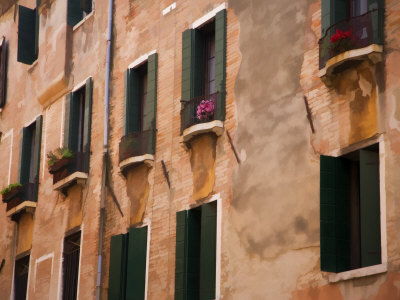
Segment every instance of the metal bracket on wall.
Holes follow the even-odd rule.
[[[236,159],[239,165],[241,162],[241,161],[238,155],[235,147],[233,143],[232,139],[228,130],[226,130],[226,131],[228,138],[231,148],[234,153]]]
[[[315,133],[315,131],[313,123],[311,111],[309,107],[308,101],[306,97],[307,96],[304,96],[304,100],[306,108],[307,114],[307,118],[310,124],[311,129],[313,134]]]
[[[167,182],[169,188],[171,188],[170,183],[169,174],[166,168],[166,166],[163,160],[161,160],[162,168],[163,168],[163,172]]]

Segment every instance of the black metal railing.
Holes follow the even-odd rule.
[[[23,184],[18,193],[13,196],[12,198],[7,201],[7,206],[6,210],[8,211],[26,201],[30,201],[35,202],[37,201],[38,185],[37,183],[25,183],[27,184]]]
[[[146,154],[155,154],[155,148],[156,130],[148,130],[146,131],[139,131],[130,133],[122,137],[121,141],[119,145],[119,163],[129,158]]]
[[[328,28],[324,36],[319,41],[319,67],[320,69],[324,68],[328,60],[346,51],[363,48],[373,44],[383,45],[383,23],[384,13],[382,9],[374,9],[360,16],[350,18],[337,23]],[[345,33],[344,37],[339,39],[334,39],[342,34],[339,33]]]
[[[89,167],[89,157],[90,153],[88,152],[76,152],[66,165],[55,172],[53,172],[53,184],[55,184],[61,180],[76,172],[81,172],[88,173]]]
[[[197,124],[204,123],[216,120],[225,121],[225,99],[223,93],[218,92],[207,96],[196,97],[188,101],[181,101],[182,104],[181,109],[181,135],[184,130],[192,126]],[[201,105],[205,105],[209,107],[201,107]],[[212,103],[212,105],[210,108],[210,103]],[[210,109],[213,105],[213,109]]]

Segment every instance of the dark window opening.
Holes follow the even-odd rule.
[[[19,10],[18,33],[18,46],[17,61],[30,65],[37,60],[38,56],[39,48],[39,19],[38,8],[32,9],[19,5]]]
[[[215,21],[213,21],[203,26],[200,30],[202,34],[203,48],[203,59],[202,63],[203,67],[203,95],[210,95],[215,93]]]
[[[34,158],[35,154],[36,132],[36,122],[29,126],[29,128],[31,139],[30,152],[29,171],[29,182],[34,182],[36,178],[36,173],[33,167]]]
[[[17,260],[16,260],[15,264],[14,279],[14,299],[17,300],[24,300],[26,299],[27,287],[29,270],[29,266],[30,256],[28,255],[24,257]]]
[[[84,152],[84,134],[85,104],[85,93],[86,89],[85,86],[75,92],[75,98],[77,102],[78,109],[77,113],[78,123],[77,148],[77,152]]]
[[[6,97],[7,77],[7,52],[8,52],[6,39],[3,37],[0,42],[0,108],[4,108],[6,101]]]
[[[351,0],[349,1],[350,7],[349,12],[350,10],[350,17],[355,17],[360,16],[368,12],[368,0]]]
[[[77,232],[69,236],[64,239],[63,267],[63,300],[73,300],[77,299],[77,289],[78,285],[79,265],[80,249],[81,241],[81,232]]]
[[[147,63],[146,63],[136,69],[138,73],[139,93],[139,101],[138,106],[139,104],[138,111],[140,112],[138,121],[139,129],[141,132],[144,128],[144,114],[146,110],[147,87]]]
[[[74,26],[84,19],[84,18],[92,12],[93,6],[93,0],[68,0],[68,8],[67,21],[68,25],[73,26]]]

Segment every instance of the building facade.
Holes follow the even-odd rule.
[[[397,51],[400,4],[395,0],[249,1],[93,0],[19,0],[0,3],[0,32],[3,37],[0,47],[0,188],[4,188],[0,208],[0,299],[376,299],[400,299],[398,253],[400,248],[397,185],[399,159],[397,102],[400,77],[397,73],[400,57]]]

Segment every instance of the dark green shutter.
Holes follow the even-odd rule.
[[[34,197],[33,201],[37,201],[38,193],[39,176],[40,170],[40,166],[41,146],[42,130],[43,120],[43,116],[39,116],[36,120],[35,129],[35,142],[33,151],[34,151],[32,167],[33,169],[33,173],[35,177],[34,183],[35,185],[34,193],[33,197]]]
[[[181,90],[182,95],[181,96],[183,101],[187,101],[191,99],[192,94],[191,90],[192,72],[192,57],[193,59],[192,51],[193,53],[192,46],[192,40],[193,30],[190,29],[183,32],[182,37],[182,81],[181,85],[182,92]]]
[[[37,16],[36,9],[33,10],[23,6],[19,6],[19,12],[18,35],[18,46],[17,61],[27,64],[32,64],[37,58],[36,43],[36,27],[37,29],[36,18]]]
[[[384,37],[383,38],[384,32],[384,5],[382,0],[368,0],[368,10],[373,12],[370,12],[372,26],[372,30],[371,34],[373,34],[373,43],[380,45],[384,44],[383,43]]]
[[[127,235],[120,234],[122,235],[111,236],[110,255],[109,276],[108,299],[112,299],[125,300],[126,276],[126,267]]]
[[[93,83],[92,79],[91,77],[87,79],[85,89],[85,100],[84,117],[84,121],[83,144],[83,149],[86,154],[85,158],[86,156],[85,168],[86,172],[89,172],[90,150],[91,133],[92,111],[92,105]]]
[[[216,115],[215,118],[219,120],[225,120],[225,113],[226,83],[226,39],[227,15],[226,10],[222,10],[216,14],[215,23],[215,85],[216,91],[219,92],[215,110]]]
[[[32,138],[32,134],[31,130],[27,127],[24,127],[21,132],[20,152],[19,159],[19,183],[21,184],[25,184],[29,182],[30,172],[30,164],[31,150]]]
[[[334,0],[321,0],[321,36],[324,37],[328,28],[332,25],[331,12],[331,11],[334,6],[333,7]]]
[[[128,300],[145,300],[146,267],[147,245],[147,227],[143,227],[141,228],[131,228],[129,232],[129,241],[127,261],[127,275],[126,298]]]
[[[320,161],[320,241],[321,263],[321,270],[334,273],[345,271],[350,268],[350,177],[349,164],[347,164],[345,159],[323,156],[321,154]]]
[[[149,56],[147,66],[147,95],[145,100],[143,120],[143,131],[152,130],[156,129],[156,121],[157,99],[157,75],[158,61],[158,57],[157,53]]]
[[[74,152],[77,152],[78,146],[78,141],[79,111],[79,107],[78,102],[76,98],[77,97],[75,93],[71,93],[66,96],[65,107],[65,114],[64,137],[64,147],[68,148]]]
[[[83,13],[81,9],[81,0],[68,0],[67,19],[67,24],[71,26],[75,26],[78,23],[83,19]]]
[[[369,11],[377,9],[383,9],[383,1],[381,0],[368,0],[368,9]]]
[[[187,231],[188,211],[181,211],[176,213],[176,244],[175,267],[175,300],[190,300],[187,296],[187,258],[188,246]]]
[[[349,16],[349,5],[348,0],[335,0],[334,3],[335,6],[334,7],[333,24],[336,24],[342,21],[347,19]]]
[[[201,206],[201,237],[200,260],[200,300],[208,300],[215,299],[216,268],[216,243],[217,235],[216,237],[217,221],[217,203],[215,201]]]
[[[3,41],[0,51],[1,49],[0,62],[0,108],[4,107],[4,106],[6,102],[6,95],[7,81],[7,77],[8,49],[8,45],[7,40],[3,37]]]
[[[40,26],[40,22],[39,9],[40,1],[38,0],[37,2],[37,6],[35,10],[36,17],[35,18],[35,55],[36,59],[38,58],[39,50],[39,38]]]
[[[92,10],[92,0],[80,0],[80,6],[81,10],[87,13],[88,15]]]
[[[379,176],[379,154],[375,152],[364,150],[360,150],[360,212],[361,234],[361,266],[365,267],[382,263],[381,262],[381,247],[380,224],[380,199]]]

